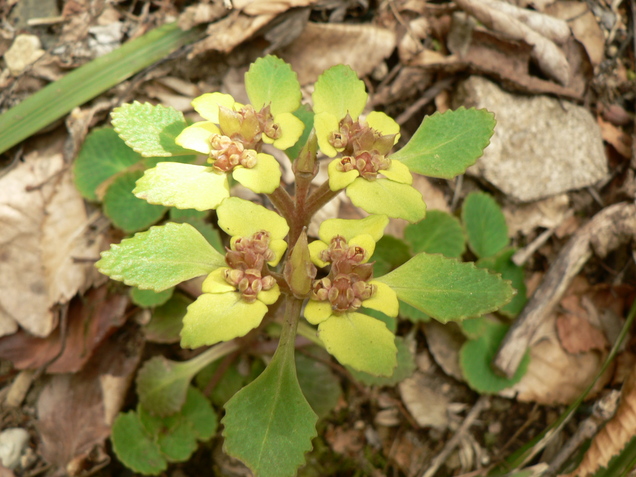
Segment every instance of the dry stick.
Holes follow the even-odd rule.
[[[490,396],[481,396],[475,404],[458,429],[451,439],[446,444],[442,450],[433,460],[429,468],[420,477],[433,477],[443,463],[447,460],[449,456],[459,444],[461,439],[479,416],[481,412],[489,407],[490,401]]]
[[[538,328],[560,300],[574,278],[595,251],[602,259],[612,250],[636,237],[636,204],[624,202],[606,208],[597,213],[592,220],[578,230],[571,238],[545,276],[543,281],[513,325],[504,339],[493,364],[505,376],[511,378],[517,369]]]

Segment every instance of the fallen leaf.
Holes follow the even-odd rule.
[[[602,331],[590,324],[586,319],[576,315],[568,314],[558,316],[556,323],[557,331],[561,344],[566,351],[573,354],[591,351],[592,350],[602,350],[608,348],[608,342]]]
[[[108,286],[105,285],[71,301],[67,314],[67,328],[63,344],[61,340],[61,331],[59,327],[46,338],[35,337],[22,330],[9,336],[0,338],[0,357],[12,362],[15,369],[36,369],[47,364],[59,354],[63,347],[63,352],[47,369],[47,373],[71,373],[79,371],[91,357],[94,350],[100,343],[124,323],[125,319],[124,312],[128,302],[128,297],[123,295],[107,295]]]
[[[112,420],[121,407],[126,393],[140,359],[143,346],[142,334],[136,329],[128,328],[113,336],[103,344],[81,372],[74,374],[64,374],[53,376],[40,395],[37,404],[38,421],[37,426],[42,442],[41,452],[46,461],[53,465],[57,470],[53,475],[60,476],[66,475],[69,470],[80,469],[84,472],[91,470],[95,471],[108,462],[108,457],[103,448],[105,439],[109,436]]]
[[[390,30],[371,25],[339,24],[328,24],[308,23],[303,31],[293,44],[280,52],[280,56],[289,63],[298,74],[299,80],[302,85],[313,83],[323,71],[337,64],[348,64],[360,77],[368,74],[393,52],[396,45],[395,33]],[[306,61],[309,57],[313,61]]]
[[[441,392],[438,386],[433,378],[421,372],[416,372],[410,377],[399,383],[398,387],[405,406],[418,424],[420,427],[432,427],[441,430],[445,430],[448,426],[449,422],[447,412],[449,402],[447,396]]]
[[[34,336],[45,337],[56,327],[57,320],[51,309],[55,304],[67,302],[75,293],[89,286],[88,279],[92,271],[92,263],[75,259],[97,258],[101,242],[97,237],[90,237],[89,230],[91,223],[86,213],[84,201],[73,185],[70,168],[66,166],[61,156],[61,144],[42,151],[35,151],[29,154],[12,170],[0,179],[0,227],[3,231],[0,241],[0,289],[4,290],[0,298],[0,336],[15,332],[18,324]]]
[[[302,7],[310,5],[316,2],[318,0],[233,0],[232,4],[235,9],[240,10],[249,15],[276,14],[282,13],[292,8]]]
[[[619,127],[613,125],[599,116],[597,116],[597,121],[600,127],[603,140],[612,145],[617,152],[626,158],[631,158],[632,150],[632,136],[628,134]]]

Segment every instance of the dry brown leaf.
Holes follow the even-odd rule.
[[[590,324],[589,321],[582,317],[570,314],[565,314],[558,317],[556,321],[556,327],[560,342],[564,349],[570,353],[574,354],[596,350],[602,350],[608,348],[608,343],[606,338],[602,331]]]
[[[554,319],[550,319],[545,321],[535,333],[534,342],[530,348],[530,363],[526,373],[519,383],[501,393],[501,395],[508,397],[516,396],[519,401],[528,402],[534,402],[547,405],[568,404],[574,401],[593,381],[605,360],[607,352],[592,351],[575,355],[568,352],[563,348],[556,334]],[[612,368],[612,367],[598,380],[588,397],[590,398],[600,391],[611,378]]]
[[[232,4],[235,9],[240,10],[249,15],[276,14],[282,13],[292,8],[308,6],[316,2],[316,0],[233,0]]]
[[[337,64],[346,64],[350,66],[361,76],[367,75],[392,53],[396,45],[395,33],[389,30],[372,25],[336,24],[324,24],[308,23],[302,33],[293,44],[280,52],[280,56],[289,63],[298,74],[299,80],[302,85],[313,83],[323,71]]]
[[[570,209],[569,199],[567,194],[561,194],[527,204],[506,204],[503,209],[510,236],[514,236],[518,233],[524,235],[528,235],[531,231],[537,227],[541,227],[551,229],[562,223],[567,214]]]
[[[597,116],[597,121],[599,125],[603,139],[614,147],[619,154],[626,158],[631,158],[632,150],[632,136],[619,127],[613,125],[599,116]]]
[[[221,20],[208,26],[207,32],[208,36],[203,40],[195,44],[188,57],[190,59],[202,53],[209,51],[215,51],[226,53],[232,51],[235,47],[251,37],[258,31],[270,22],[276,15],[272,14],[260,15],[256,17],[252,17],[241,14],[231,14]]]
[[[605,37],[602,30],[598,24],[594,15],[585,2],[577,1],[558,1],[547,7],[546,12],[560,19],[567,20],[570,27],[575,38],[583,44],[594,66],[599,65],[604,58],[605,42]]]
[[[178,25],[182,30],[187,30],[197,25],[204,23],[209,23],[217,20],[229,12],[225,7],[222,2],[214,2],[210,4],[206,3],[200,3],[187,7],[183,13],[179,16]]]
[[[634,368],[623,387],[621,394],[621,402],[615,414],[593,439],[591,445],[585,454],[578,468],[571,473],[560,477],[581,477],[594,474],[601,467],[606,467],[612,457],[618,454],[636,434],[636,372]]]
[[[0,336],[15,332],[18,324],[32,334],[41,337],[47,336],[56,326],[56,318],[51,310],[54,304],[67,302],[78,290],[87,288],[87,278],[91,275],[92,264],[88,262],[76,262],[74,258],[84,259],[98,257],[100,242],[87,237],[87,229],[90,224],[83,200],[73,185],[70,169],[64,164],[60,150],[62,145],[58,144],[49,149],[30,153],[12,170],[0,179],[0,229],[4,230],[0,238],[0,289],[4,290],[0,298]]]
[[[472,15],[485,25],[495,31],[503,33],[513,39],[525,41],[532,46],[532,55],[543,72],[563,85],[567,85],[570,80],[570,67],[564,52],[547,38],[515,18],[478,0],[457,0],[456,2],[459,7]]]
[[[431,377],[417,370],[412,376],[400,382],[398,386],[401,398],[405,406],[418,424],[420,427],[432,427],[440,430],[444,430],[448,427],[449,421],[447,411],[449,402],[447,397],[439,388],[439,384]]]
[[[103,286],[98,289],[92,290],[81,298],[74,299],[68,309],[67,328],[63,344],[61,340],[59,327],[46,338],[37,338],[22,330],[9,336],[0,338],[0,357],[12,362],[15,369],[36,369],[47,364],[59,354],[64,346],[63,352],[47,369],[47,373],[70,373],[79,371],[91,357],[94,350],[100,343],[124,323],[125,319],[124,312],[129,299],[124,295],[107,295],[107,286]]]
[[[109,436],[112,420],[121,407],[127,390],[140,358],[143,345],[143,339],[140,332],[127,329],[112,337],[102,345],[84,369],[76,374],[55,375],[42,391],[37,402],[38,428],[42,441],[42,454],[47,461],[59,470],[52,475],[63,476],[75,469],[96,470],[108,462],[108,458],[103,449],[104,440]]]

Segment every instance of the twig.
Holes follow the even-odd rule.
[[[435,457],[427,470],[421,474],[421,477],[433,477],[442,464],[447,460],[449,456],[459,444],[461,439],[479,416],[483,410],[487,409],[490,405],[490,400],[489,396],[481,396],[464,420],[455,434],[446,444],[440,453]]]

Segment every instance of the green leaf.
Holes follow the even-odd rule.
[[[144,335],[148,341],[160,343],[177,343],[180,339],[180,332],[182,328],[182,320],[186,313],[187,307],[192,301],[181,293],[175,293],[166,303],[154,309],[150,320],[143,328]]]
[[[179,224],[169,223],[163,226],[152,227],[146,232],[138,233],[134,237],[124,240],[119,244],[112,245],[110,250],[103,252],[96,266],[102,273],[131,286],[159,292],[192,278],[210,273],[214,270],[225,265],[224,257],[211,246],[199,232],[188,224]]]
[[[133,192],[138,197],[152,204],[158,204],[185,209],[207,210],[216,208],[225,198],[229,197],[229,187],[226,173],[219,172],[215,168],[174,162],[161,162],[154,168],[146,170],[142,178],[138,180]]]
[[[300,386],[304,395],[314,411],[320,419],[326,417],[336,406],[342,393],[339,378],[333,374],[328,366],[323,363],[301,353],[297,353],[295,358],[297,371],[297,375]],[[313,347],[305,351],[314,356],[319,356],[325,361],[329,361],[329,355],[323,350],[317,347]]]
[[[410,350],[408,345],[402,337],[395,337],[395,343],[397,350],[397,365],[391,376],[386,377],[373,375],[353,369],[349,369],[354,378],[359,381],[368,386],[394,386],[412,375],[416,368],[415,357]]]
[[[170,208],[170,217],[173,222],[182,223],[188,223],[198,230],[215,249],[224,255],[226,252],[219,230],[204,220],[209,215],[209,211],[198,211],[194,209],[184,209]]]
[[[161,292],[155,292],[151,290],[143,290],[133,287],[130,291],[130,295],[133,302],[134,303],[139,306],[148,308],[163,305],[171,298],[175,288],[169,288]]]
[[[153,440],[157,443],[164,457],[170,462],[178,462],[188,460],[197,448],[197,435],[191,422],[183,417],[180,413],[170,416],[162,418],[151,415],[143,406],[138,405],[137,410],[139,420],[145,429],[147,433],[153,436]]]
[[[272,55],[257,59],[250,67],[245,76],[245,87],[249,98],[256,111],[260,111],[265,105],[270,105],[272,115],[287,112],[294,112],[301,104],[301,93],[297,75],[285,61]]]
[[[232,363],[223,373],[221,377],[215,384],[210,395],[210,398],[214,405],[221,407],[237,392],[260,375],[265,368],[263,361],[259,359],[255,359],[248,365],[247,357],[244,357]],[[216,379],[215,374],[221,364],[220,360],[209,365],[196,375],[196,385],[201,389],[206,390],[211,380]],[[246,375],[244,369],[249,367],[249,371]]]
[[[127,145],[144,157],[169,157],[175,155],[191,155],[192,151],[177,145],[174,140],[185,128],[187,124],[182,113],[173,108],[149,103],[140,103],[136,101],[126,104],[114,109],[111,114],[112,122],[115,130]]]
[[[411,257],[409,246],[402,240],[388,235],[382,237],[376,244],[375,250],[371,261],[374,262],[374,276],[380,276],[385,274],[401,265]]]
[[[509,244],[508,230],[505,218],[499,206],[496,202],[490,195],[479,192],[473,192],[466,197],[462,209],[462,218],[467,235],[469,245],[472,251],[480,258],[493,256]]]
[[[358,78],[356,73],[349,66],[343,65],[336,65],[321,74],[315,84],[312,96],[315,114],[328,113],[334,116],[339,121],[349,113],[354,120],[357,120],[359,115],[363,112],[368,97],[365,88],[364,82]]]
[[[113,223],[117,227],[128,233],[131,233],[146,229],[161,219],[167,210],[166,207],[159,205],[153,205],[136,197],[132,192],[135,187],[135,182],[144,174],[140,171],[131,171],[118,175],[107,189],[103,199],[103,209],[105,214]]]
[[[516,265],[511,259],[516,250],[512,248],[508,248],[499,252],[497,255],[480,259],[476,264],[479,267],[483,267],[500,274],[506,280],[510,280],[513,287],[517,293],[510,302],[499,310],[499,312],[511,318],[517,316],[523,309],[527,301],[526,289],[524,272],[523,268]]]
[[[75,184],[82,197],[92,201],[98,201],[96,191],[99,186],[111,177],[136,164],[141,160],[141,156],[126,145],[112,128],[107,127],[93,130],[86,138],[73,167]]]
[[[159,447],[146,432],[140,421],[136,412],[131,411],[127,413],[120,413],[115,420],[112,427],[111,439],[113,444],[113,449],[118,458],[122,463],[135,472],[147,475],[157,475],[167,469],[167,463],[161,452]]]
[[[442,322],[465,319],[494,311],[508,302],[512,298],[514,291],[508,282],[504,281],[498,276],[490,273],[486,270],[477,268],[473,263],[465,263],[438,255],[430,255],[422,253],[417,255],[396,270],[375,280],[388,284],[395,291],[399,299]]]
[[[346,188],[346,194],[356,206],[371,214],[384,214],[390,217],[406,219],[410,222],[417,222],[423,219],[426,213],[426,206],[420,193],[411,186],[386,179],[379,179],[372,181],[359,177]]]
[[[527,370],[530,358],[527,352],[513,378],[507,379],[494,372],[491,365],[500,344],[508,330],[508,326],[488,320],[484,320],[484,328],[483,333],[479,338],[467,341],[462,347],[460,353],[460,363],[464,375],[470,387],[481,393],[496,393],[519,382]]]
[[[402,301],[399,301],[399,316],[407,319],[414,323],[421,322],[428,322],[431,318],[426,314],[414,307]]]
[[[450,179],[463,173],[481,157],[493,134],[496,121],[493,114],[485,110],[467,109],[462,107],[454,111],[439,112],[425,118],[410,140],[402,149],[391,156],[391,159],[401,160],[412,172],[433,177]]]
[[[188,390],[185,403],[181,411],[181,415],[191,423],[196,434],[199,440],[207,440],[214,436],[217,430],[218,424],[218,419],[216,414],[209,401],[200,390],[194,387],[190,386]]]
[[[305,398],[300,388],[296,374],[292,339],[285,343],[281,343],[269,365],[259,377],[232,397],[225,406],[226,413],[223,419],[225,444],[224,449],[230,456],[240,459],[259,477],[282,477],[295,475],[297,468],[304,464],[304,454],[312,448],[311,440],[317,435],[315,427],[318,418]]]
[[[205,30],[194,28],[184,31],[179,28],[176,22],[164,25],[128,42],[119,48],[88,63],[72,71],[59,80],[51,83],[0,116],[0,154],[71,111],[75,108],[115,86],[139,71],[165,58],[172,52],[182,46],[205,37]]]
[[[290,160],[293,161],[297,158],[300,152],[307,142],[314,125],[314,114],[307,105],[301,105],[293,114],[302,121],[305,127],[301,136],[294,146],[289,148],[284,151]]]
[[[213,347],[187,361],[179,362],[169,360],[162,356],[156,356],[145,362],[138,373],[136,383],[140,404],[153,415],[164,417],[178,412],[185,403],[190,382],[195,375],[212,362],[236,350],[237,344],[230,342]]]
[[[440,253],[447,257],[453,257],[458,258],[465,252],[465,237],[463,228],[457,218],[445,212],[437,210],[430,210],[425,219],[415,224],[411,224],[406,227],[404,233],[405,240],[410,244],[414,253],[424,252],[429,254]]]
[[[318,326],[318,335],[325,345],[327,351],[337,359],[342,365],[348,365],[357,370],[380,376],[391,376],[397,364],[396,358],[395,335],[386,327],[385,323],[375,318],[359,313],[346,313],[340,316],[335,315],[324,321]]]

